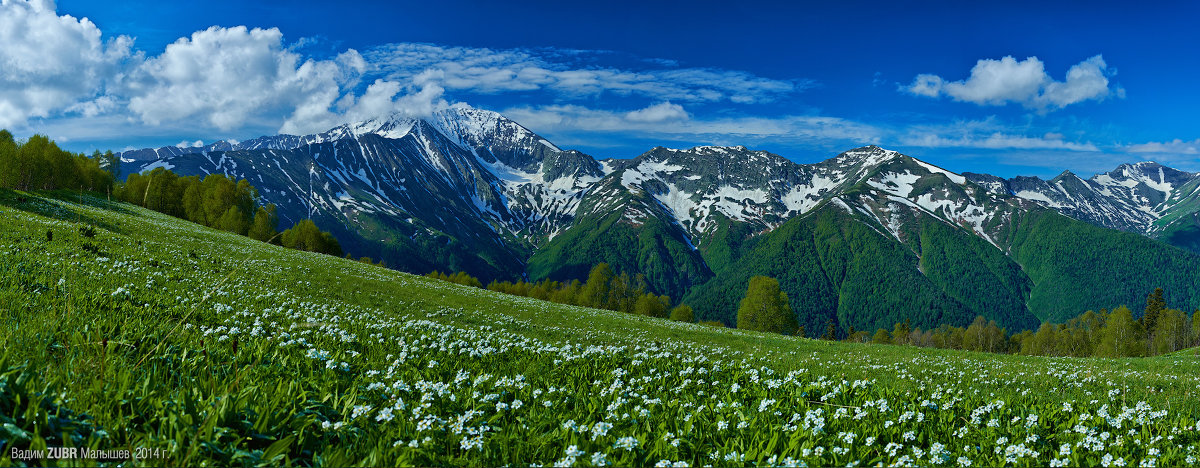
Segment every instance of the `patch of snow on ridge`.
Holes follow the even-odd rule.
[[[697,203],[692,200],[692,194],[680,191],[678,187],[672,183],[667,183],[668,193],[657,195],[655,198],[672,212],[678,224],[686,228],[692,223],[691,215],[691,211],[698,208]]]
[[[766,203],[767,199],[767,192],[760,189],[749,190],[736,188],[729,185],[721,185],[713,195],[715,199],[711,205],[716,209],[718,209],[728,217],[741,221],[748,221],[754,218],[746,214],[744,202],[748,200],[754,205],[761,205]]]
[[[904,174],[892,173],[887,173],[883,175],[880,183],[870,179],[867,184],[883,191],[904,197],[907,197],[913,189],[913,184],[919,180],[920,176],[913,174],[906,170]]]
[[[1043,203],[1048,206],[1058,208],[1063,206],[1055,202],[1040,192],[1028,190],[1024,190],[1015,193],[1016,196],[1025,199]]]
[[[621,181],[622,185],[632,188],[635,184],[639,184],[647,179],[647,175],[634,168],[623,170]]]
[[[965,183],[966,179],[962,176],[936,166],[924,162],[919,160],[913,159],[915,161],[920,165],[932,173],[940,173],[945,175],[953,182],[960,185]]]
[[[755,189],[749,190],[737,188],[730,185],[723,185],[718,188],[714,195],[723,198],[728,197],[740,201],[746,199],[750,200],[757,204],[762,204],[766,202],[767,198],[767,192],[760,189]]]
[[[644,170],[649,173],[673,173],[683,169],[683,166],[668,163],[665,161],[645,161],[639,164],[638,169],[640,170]]]
[[[1136,179],[1153,189],[1166,194],[1170,194],[1174,189],[1171,183],[1167,182],[1165,179],[1165,174],[1163,168],[1159,166],[1158,171],[1158,181],[1150,177],[1140,174]],[[1138,163],[1142,165],[1146,163]]]
[[[165,160],[158,160],[153,162],[142,167],[140,172],[144,173],[155,169],[160,167],[169,170],[173,169],[175,166],[169,162]]]

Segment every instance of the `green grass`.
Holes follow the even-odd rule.
[[[1159,466],[1195,464],[1200,452],[1200,359],[1186,353],[1147,359],[1078,359],[1005,356],[943,350],[825,342],[701,326],[542,302],[428,279],[345,260],[279,248],[122,204],[66,193],[34,195],[0,190],[0,388],[0,465],[43,465],[61,462],[13,459],[11,450],[63,446],[152,451],[134,464],[159,466],[350,465],[524,466],[553,464],[651,466],[664,462],[690,466],[902,464],[991,466],[1094,465],[1153,461]],[[94,465],[94,460],[74,460],[61,464]]]

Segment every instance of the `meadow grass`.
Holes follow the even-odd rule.
[[[470,466],[852,466],[859,465],[1170,466],[1196,463],[1200,453],[1200,363],[1194,351],[1143,359],[1093,359],[1011,356],[897,346],[838,343],[710,327],[556,304],[466,287],[342,259],[280,248],[131,206],[69,192],[33,194],[0,190],[0,416],[0,465],[95,465],[95,460],[24,460],[11,458],[11,450],[64,446],[140,453],[135,466],[369,465]]]

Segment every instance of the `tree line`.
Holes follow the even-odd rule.
[[[910,329],[907,322],[897,323],[892,331],[880,329],[868,340],[865,333],[850,329],[845,341],[905,345],[1031,355],[1087,357],[1128,357],[1161,355],[1200,345],[1200,309],[1190,315],[1184,311],[1167,307],[1161,287],[1147,296],[1147,304],[1140,318],[1136,319],[1132,310],[1123,305],[1113,310],[1087,311],[1063,323],[1044,322],[1036,331],[1028,330],[1011,335],[1005,330],[979,316],[967,329],[943,325],[933,330]],[[833,335],[826,334],[825,339],[833,339]]]
[[[679,321],[694,322],[694,313],[691,307],[685,304],[680,304],[673,307],[669,296],[651,293],[642,274],[631,276],[625,272],[617,273],[606,263],[600,263],[591,269],[586,282],[575,280],[568,282],[553,281],[548,279],[536,282],[516,281],[493,281],[485,287],[489,290],[563,304],[611,310]],[[483,287],[479,280],[463,272],[448,274],[435,271],[425,276],[468,286]]]
[[[339,244],[332,234],[320,230],[312,220],[303,220],[282,232],[278,231],[278,218],[274,204],[260,205],[257,191],[246,179],[234,180],[220,174],[181,177],[169,170],[161,167],[147,173],[129,175],[124,184],[117,181],[120,174],[119,158],[110,151],[103,153],[96,151],[90,156],[68,152],[44,135],[35,135],[24,141],[17,141],[9,131],[0,129],[0,188],[28,191],[68,189],[111,194],[116,199],[203,225],[290,248],[339,256],[343,253]]]
[[[119,170],[118,158],[110,151],[105,153],[95,152],[90,156],[68,152],[59,148],[55,142],[42,135],[35,135],[24,141],[16,141],[9,131],[0,129],[0,187],[25,191],[67,189],[105,193],[113,186]]]
[[[211,174],[202,178],[198,176],[180,176],[167,169],[160,167],[149,172],[129,175],[126,182],[113,191],[113,195],[120,200],[202,225],[290,248],[339,256],[343,253],[337,240],[328,232],[321,231],[311,219],[302,220],[282,233],[278,231],[278,220],[275,204],[259,205],[257,189],[245,179],[234,180],[222,174]]]
[[[873,335],[850,326],[843,332],[832,318],[828,320],[820,339],[864,343],[905,345],[999,353],[1052,356],[1099,357],[1125,357],[1161,355],[1200,345],[1200,309],[1191,314],[1166,306],[1163,288],[1156,288],[1147,298],[1145,310],[1137,320],[1129,307],[1121,306],[1113,310],[1088,311],[1061,324],[1045,322],[1035,331],[1027,330],[1014,334],[979,315],[967,328],[945,324],[929,329],[913,328],[909,319],[896,323],[891,331],[879,327]],[[756,276],[751,278],[737,312],[737,328],[751,330],[805,336],[804,326],[798,326],[787,294],[781,291],[778,281],[770,277]]]

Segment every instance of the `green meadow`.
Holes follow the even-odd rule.
[[[415,276],[349,260],[287,249],[135,207],[73,192],[0,192],[0,449],[0,466],[128,464],[125,460],[15,458],[49,446],[131,451],[136,466],[911,466],[1180,466],[1200,463],[1200,359],[1194,349],[1152,358],[1103,359],[1015,356],[897,346],[831,342],[727,329],[544,302]]]

